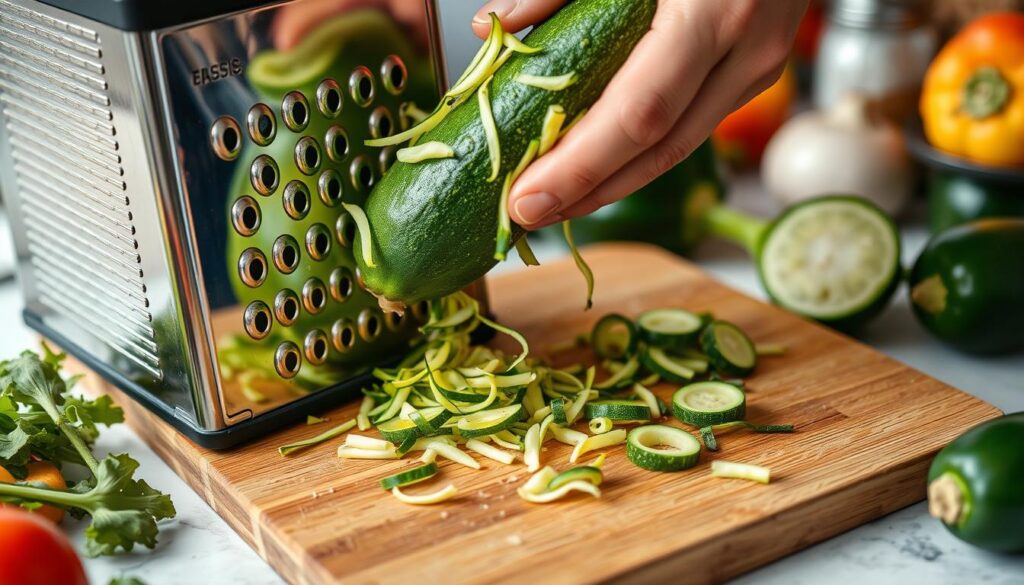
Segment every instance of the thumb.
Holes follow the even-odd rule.
[[[495,13],[501,21],[505,30],[509,32],[517,32],[527,27],[541,22],[568,2],[568,0],[491,0],[482,7],[473,18],[472,27],[475,34],[484,39],[490,31],[490,12]]]

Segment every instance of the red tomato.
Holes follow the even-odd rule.
[[[750,166],[758,163],[770,138],[783,124],[787,119],[796,94],[796,80],[791,67],[787,66],[779,80],[773,85],[746,104],[726,117],[713,132],[713,143],[716,150],[723,159],[738,166]]]
[[[81,563],[66,537],[49,521],[38,515],[19,509],[7,508],[0,510],[0,585],[89,585]]]

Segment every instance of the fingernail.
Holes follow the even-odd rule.
[[[492,11],[500,18],[504,18],[513,12],[518,4],[518,0],[492,0],[479,11],[473,18],[473,23],[484,24],[490,24],[490,19],[489,15]]]
[[[544,219],[553,213],[558,209],[560,202],[556,197],[548,193],[541,192],[531,194],[520,198],[515,202],[514,207],[516,214],[525,225],[532,225]]]

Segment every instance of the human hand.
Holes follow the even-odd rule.
[[[516,182],[509,197],[509,212],[512,220],[529,230],[590,213],[631,194],[690,155],[710,134],[722,119],[771,85],[780,77],[807,0],[660,0],[651,30],[640,42],[594,106],[551,152],[534,162]],[[570,0],[492,0],[476,14],[472,24],[476,34],[484,38],[490,29],[488,13],[496,12],[506,30],[519,31],[546,18]]]

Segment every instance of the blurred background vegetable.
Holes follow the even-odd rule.
[[[760,161],[768,142],[789,116],[797,95],[796,79],[792,66],[787,66],[779,80],[766,90],[725,118],[714,131],[713,138],[716,150],[723,160],[737,167],[756,166]]]
[[[22,510],[7,508],[0,510],[0,585],[89,585],[82,565],[67,538],[49,521],[38,515]]]

